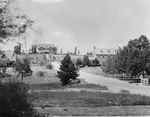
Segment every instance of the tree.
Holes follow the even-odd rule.
[[[32,74],[32,71],[30,66],[30,62],[29,58],[26,57],[22,59],[16,58],[16,64],[15,62],[16,71],[18,71],[18,75],[20,75],[21,73],[22,79],[21,79],[23,82],[24,75],[28,74],[28,73]]]
[[[91,63],[88,56],[86,55],[84,55],[83,60],[83,65],[88,66],[92,65],[91,64]]]
[[[21,44],[20,44],[14,47],[14,53],[17,54],[21,54]]]
[[[61,64],[59,70],[61,71],[57,71],[57,75],[60,79],[60,80],[62,83],[62,85],[66,85],[70,83],[71,80],[74,80],[79,76],[78,71],[79,69],[76,67],[75,66],[73,62],[71,61],[71,57],[67,54],[61,62]]]
[[[80,54],[80,50],[78,50],[78,54]]]
[[[27,27],[31,27],[34,22],[31,20],[25,15],[19,15],[15,12],[17,8],[17,4],[16,0],[1,0],[0,3],[0,36],[1,40],[0,41],[1,43],[5,41],[3,40],[9,41],[15,38],[15,37],[19,37],[26,32]],[[15,15],[16,13],[17,15]]]
[[[57,53],[58,48],[56,47],[54,47],[54,54],[58,54]]]
[[[62,49],[61,47],[61,52],[59,53],[63,54]]]
[[[118,63],[114,60],[116,60],[115,56],[111,57],[113,56],[108,56],[108,57],[105,64],[106,66],[105,65],[106,69],[105,67],[105,72],[113,74],[113,77],[115,73],[117,73],[116,67],[117,69],[116,65],[117,67],[116,63]]]
[[[1,83],[0,81],[0,117],[34,117],[35,111],[31,103],[31,100],[29,100],[28,95],[29,97],[28,88],[25,84],[14,81],[8,81],[4,83]]]
[[[75,54],[77,54],[77,47],[75,47]]]
[[[146,71],[148,74],[148,70],[150,67],[148,64],[150,63],[150,44],[149,40],[146,36],[142,35],[139,38],[139,39],[130,40],[127,46],[128,48],[128,56],[129,54],[127,61],[127,71],[131,73],[131,77],[134,76],[136,76],[138,73]]]
[[[129,41],[127,45],[122,48],[119,48],[117,54],[115,58],[115,69],[116,69],[118,73],[123,73],[130,74],[132,78],[134,76],[135,76],[140,73],[144,73],[145,70],[150,76],[150,44],[149,40],[146,36],[142,35],[137,39],[134,39]]]
[[[32,45],[32,54],[36,54],[37,52],[37,45]]]
[[[6,70],[7,66],[10,61],[5,54],[2,54],[1,58],[0,56],[0,64],[1,70],[0,68],[2,75],[2,77],[5,77]]]
[[[0,81],[0,117],[33,117],[35,113],[34,110],[33,106],[31,104],[28,99],[28,91],[25,87],[21,87],[20,84],[16,83],[15,84],[9,83],[1,83]],[[17,4],[16,0],[0,0],[0,43],[4,43],[8,41],[13,40],[16,38],[20,38],[22,35],[26,33],[26,31],[27,27],[31,27],[33,23],[33,21],[29,19],[26,15],[15,15],[16,13],[16,9],[18,9],[16,4]],[[26,68],[28,64],[24,64]],[[17,69],[20,71],[18,67]]]

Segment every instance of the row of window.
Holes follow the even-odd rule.
[[[111,55],[107,56],[109,55],[101,55],[97,57],[100,58],[106,58],[110,57],[113,58],[115,56]]]

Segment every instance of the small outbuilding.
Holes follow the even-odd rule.
[[[145,85],[149,85],[150,83],[150,79],[146,74],[146,72],[144,72],[144,76],[145,76],[144,78],[142,74],[140,74],[139,78],[141,79],[141,83]]]

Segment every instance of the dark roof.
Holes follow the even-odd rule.
[[[95,54],[102,54],[109,55],[116,54],[117,53],[117,49],[111,48],[95,48]]]
[[[39,43],[38,48],[50,49],[48,48],[54,48],[54,44],[40,44]]]

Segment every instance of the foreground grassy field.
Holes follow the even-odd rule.
[[[79,107],[75,108],[73,107],[64,107],[66,108],[57,107],[41,109],[42,108],[37,107],[35,108],[39,111],[38,112],[45,114],[57,115],[62,116],[146,116],[148,117],[150,114],[150,106],[111,106],[109,107],[92,107],[94,108],[86,107]]]
[[[72,86],[61,86],[61,84],[58,78],[57,77],[57,71],[55,70],[51,70],[47,69],[44,67],[39,66],[37,67],[32,67],[32,70],[34,70],[34,74],[33,75],[29,77],[25,77],[23,82],[28,86],[29,86],[29,98],[37,111],[44,114],[49,113],[47,114],[61,115],[68,116],[66,115],[84,116],[89,115],[93,116],[100,115],[150,115],[150,97],[138,95],[133,95],[131,94],[127,91],[122,91],[118,94],[110,93],[107,92],[107,87],[93,84],[76,85]],[[44,75],[40,76],[38,71],[43,71]],[[81,90],[76,90],[79,89]]]
[[[139,95],[135,95],[123,93],[114,94],[112,93],[93,92],[85,91],[74,92],[74,91],[69,92],[61,91],[32,91],[30,95],[31,98],[34,105],[34,106],[41,107],[99,107],[116,106],[127,106],[144,105],[150,105],[150,97],[143,96]]]

